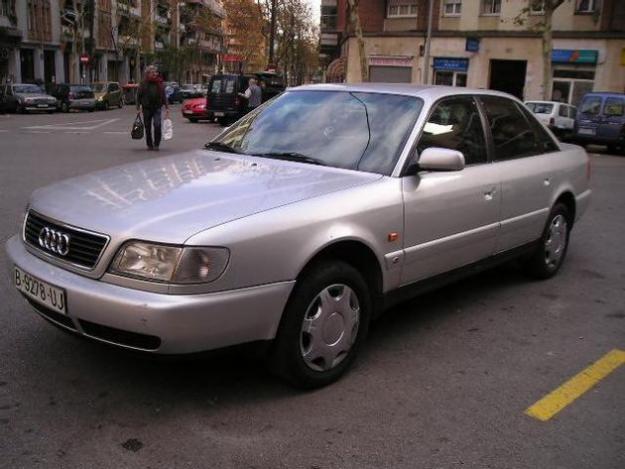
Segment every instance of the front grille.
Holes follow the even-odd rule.
[[[50,221],[33,211],[30,211],[25,222],[24,231],[24,236],[26,243],[45,253],[54,257],[73,264],[90,269],[95,266],[102,252],[108,241],[107,236]],[[47,249],[39,244],[40,233],[46,227],[67,234],[70,238],[69,247],[69,251],[65,256]]]
[[[156,336],[132,332],[110,327],[84,320],[79,319],[80,325],[86,335],[117,344],[145,350],[155,350],[159,348],[162,340]]]
[[[69,329],[76,331],[76,328],[71,318],[65,315],[51,309],[32,300],[24,295],[30,305],[35,309],[43,316],[51,321],[64,326]]]

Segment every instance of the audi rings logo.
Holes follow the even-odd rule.
[[[70,237],[68,234],[57,231],[48,227],[44,227],[40,232],[38,239],[39,245],[49,251],[53,252],[62,256],[66,256],[69,252],[70,241]]]

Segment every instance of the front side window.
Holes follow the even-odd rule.
[[[592,96],[584,99],[581,106],[581,114],[597,115],[600,113],[602,98],[598,96]]]
[[[421,110],[422,103],[420,99],[409,96],[373,93],[325,91],[290,91],[279,96],[269,103],[248,114],[209,144],[217,149],[225,145],[240,153],[279,159],[291,159],[341,168],[386,174],[391,173]]]
[[[487,159],[484,131],[475,99],[469,96],[463,96],[443,100],[435,106],[423,129],[417,148],[419,153],[429,147],[438,147],[456,150],[463,153],[466,165],[485,163]]]
[[[537,138],[530,124],[514,101],[506,98],[491,96],[483,96],[479,98],[483,103],[493,139],[495,160],[499,161],[537,154],[541,152]]]
[[[484,15],[499,15],[501,11],[501,0],[482,0],[482,4],[481,13]]]
[[[461,15],[462,4],[462,0],[444,0],[443,11],[444,16],[457,16]]]

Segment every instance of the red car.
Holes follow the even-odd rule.
[[[201,97],[184,100],[181,110],[183,117],[187,118],[190,122],[194,123],[202,119],[206,120],[214,118],[206,111],[206,97]]]

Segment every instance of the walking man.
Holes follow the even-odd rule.
[[[166,109],[166,116],[169,117],[169,109],[163,81],[156,67],[151,65],[146,68],[145,72],[144,79],[140,85],[137,94],[137,110],[143,112],[143,116],[145,128],[146,143],[149,150],[153,150],[158,151],[161,139],[161,124],[162,122],[161,109],[164,105]],[[154,140],[152,136],[152,124],[154,129]]]
[[[244,93],[239,93],[241,96],[246,98],[248,102],[248,112],[252,110],[260,105],[262,101],[262,89],[257,84],[257,79],[251,78],[248,83],[248,87]]]

